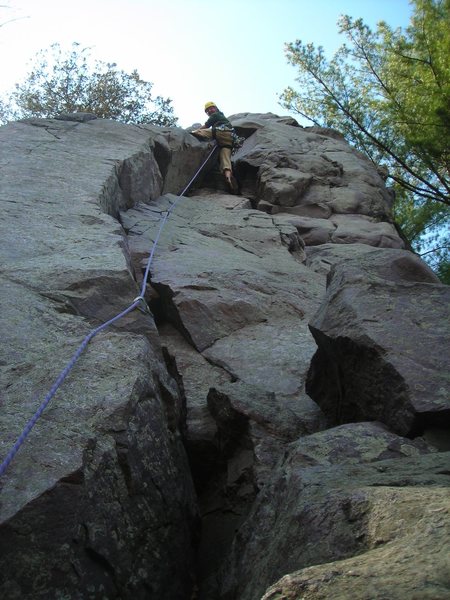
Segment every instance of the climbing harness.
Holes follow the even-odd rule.
[[[84,339],[72,357],[67,365],[59,375],[48,393],[35,413],[28,422],[15,443],[3,461],[0,465],[0,477],[4,474],[9,465],[24,442],[32,429],[59,388],[91,340],[100,332],[137,308],[146,312],[150,312],[145,300],[145,293],[151,265],[161,233],[168,218],[180,199],[185,194],[196,179],[211,157],[217,148],[216,143],[206,158],[189,182],[170,206],[161,222],[149,255],[139,295],[135,298],[130,306],[112,318],[90,332]]]
[[[219,147],[223,147],[231,149],[233,154],[240,148],[241,148],[245,140],[245,138],[238,135],[232,126],[231,128],[224,124],[220,125],[214,126],[213,125],[212,130],[213,139],[217,140],[216,135],[217,131],[221,132],[227,138],[227,142],[221,142]]]
[[[235,154],[239,148],[241,148],[246,139],[247,138],[239,136],[233,128],[232,135],[232,154]]]
[[[212,135],[213,139],[217,141],[217,142],[221,148],[227,148],[232,149],[233,133],[234,130],[228,126],[224,124],[220,125],[212,126]],[[219,132],[219,138],[217,138],[217,132]]]

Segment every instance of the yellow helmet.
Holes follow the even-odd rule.
[[[205,107],[204,106],[205,112],[208,108],[213,107],[217,108],[216,104],[213,102],[206,102]]]

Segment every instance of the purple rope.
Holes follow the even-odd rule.
[[[183,197],[186,192],[202,170],[210,158],[217,148],[217,144],[215,144],[210,152],[204,161],[189,182],[185,187],[180,193],[175,201],[171,205],[164,217],[161,223],[151,250],[144,276],[143,281],[141,288],[141,297],[143,298],[145,292],[150,269],[153,258],[154,253],[162,231],[165,224],[169,216],[174,209],[181,197]]]
[[[57,391],[91,340],[100,332],[135,309],[144,299],[150,268],[159,239],[164,226],[171,212],[172,212],[179,200],[186,192],[203,168],[217,147],[215,145],[210,153],[197,171],[194,176],[172,204],[162,220],[157,234],[153,243],[147,263],[146,269],[141,289],[141,293],[133,302],[130,306],[106,322],[102,324],[90,332],[84,339],[76,351],[67,365],[59,375],[43,401],[37,410],[26,425],[15,443],[3,461],[0,465],[0,477],[3,475],[12,461],[34,426]]]
[[[121,318],[133,310],[140,302],[140,298],[134,301],[129,307],[119,314],[90,332],[84,339],[70,361],[58,377],[43,401],[33,416],[28,422],[17,440],[3,461],[0,466],[0,477],[2,476],[32,429],[59,388],[81,355],[92,338],[115,321]]]

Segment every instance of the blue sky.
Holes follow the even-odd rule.
[[[273,112],[277,114],[289,114],[278,103],[278,96],[288,85],[295,85],[296,69],[287,64],[283,45],[297,39],[323,46],[329,58],[345,39],[338,35],[336,23],[340,14],[348,14],[356,18],[361,17],[372,28],[382,19],[395,28],[408,26],[412,9],[409,0],[226,0],[218,1],[196,0],[79,0],[75,2],[42,0],[4,0],[0,10],[0,51],[2,58],[0,70],[0,94],[27,76],[30,61],[37,52],[55,42],[67,47],[73,42],[78,42],[84,47],[92,47],[92,56],[106,62],[116,62],[119,68],[129,72],[136,68],[144,80],[154,82],[154,93],[171,98],[181,127],[206,120],[202,108],[206,101],[214,101],[228,115],[243,112]]]

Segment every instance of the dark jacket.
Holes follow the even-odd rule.
[[[217,126],[224,125],[232,130],[232,126],[230,122],[221,111],[218,111],[211,114],[211,115],[206,122],[205,125],[206,128],[212,127],[214,130]]]

